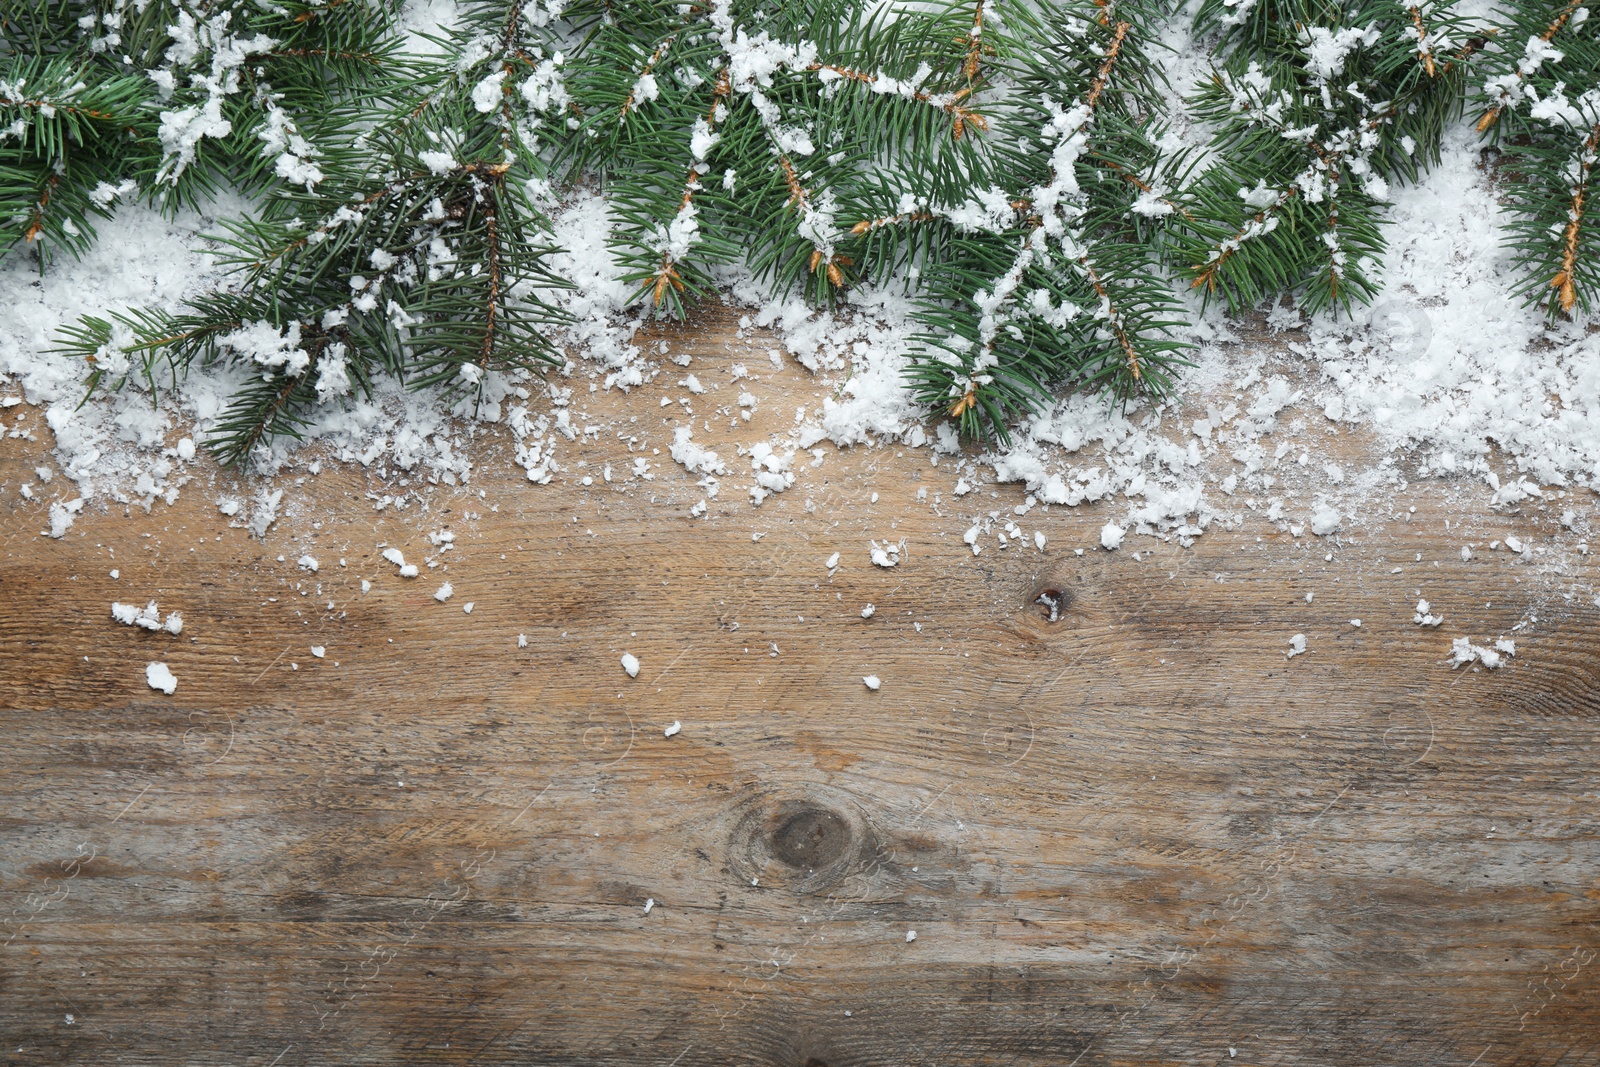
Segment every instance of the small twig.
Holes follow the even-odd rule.
[[[272,661],[249,683],[253,685],[260,681],[262,677],[276,665],[290,649],[290,646],[286,646],[273,661]]]
[[[1558,290],[1557,296],[1562,311],[1570,314],[1577,302],[1576,277],[1580,230],[1584,214],[1588,180],[1594,168],[1596,152],[1600,150],[1600,124],[1596,124],[1585,142],[1580,158],[1581,162],[1577,181],[1573,185],[1569,221],[1564,231],[1562,265],[1561,269],[1550,282],[1550,287]]]

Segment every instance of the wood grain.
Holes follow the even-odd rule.
[[[827,1065],[1600,1065],[1600,628],[1591,567],[1553,517],[1577,497],[1496,515],[1470,484],[1413,480],[1337,539],[1295,538],[1258,520],[1210,530],[1191,547],[1134,536],[1115,554],[1095,549],[1107,508],[1035,510],[1018,522],[1049,542],[970,554],[949,467],[893,446],[834,452],[757,510],[730,477],[703,521],[688,514],[704,492],[664,454],[671,427],[652,388],[589,397],[587,414],[608,426],[637,415],[634,451],[610,432],[563,447],[567,473],[541,488],[491,458],[466,486],[427,487],[404,509],[375,510],[368,492],[395,492],[397,474],[333,466],[286,493],[294,510],[257,542],[215,511],[225,477],[204,474],[170,507],[84,514],[62,542],[39,537],[44,506],[14,492],[49,442],[0,441],[0,729],[0,1060],[7,1064],[476,1064]],[[765,376],[756,418],[696,436],[725,452],[784,427],[815,387],[793,368]],[[741,340],[716,316],[674,336],[725,404]],[[1518,655],[1497,672],[1447,666],[1450,637],[1513,634]],[[115,625],[109,603],[154,599],[185,617],[180,637]],[[456,543],[413,582],[380,559],[386,543],[420,562],[445,526]],[[888,571],[867,562],[867,540],[906,539],[906,558]],[[597,473],[643,453],[655,477],[606,485]],[[143,664],[161,659],[180,680],[171,698],[145,685]],[[1530,560],[1484,548],[1512,530],[1541,546]],[[1419,589],[1447,619],[1437,631],[1410,621]],[[1021,503],[1018,487],[982,487],[993,510]],[[1048,586],[1065,604],[1055,624],[1031,601]],[[1347,434],[1324,446],[1352,459],[1364,443]],[[1311,651],[1284,658],[1296,631]]]

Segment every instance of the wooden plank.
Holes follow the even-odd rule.
[[[1030,512],[1048,547],[969,552],[949,475],[919,450],[837,451],[756,510],[729,477],[705,521],[687,514],[704,491],[664,455],[671,424],[648,389],[586,400],[594,422],[638,418],[654,480],[578,485],[576,462],[622,469],[641,451],[605,434],[567,447],[563,480],[535,488],[492,460],[466,486],[431,488],[405,509],[374,510],[377,473],[332,469],[289,490],[294,509],[259,543],[226,524],[211,501],[228,481],[191,483],[175,506],[82,517],[62,542],[39,538],[42,504],[0,494],[0,729],[0,1039],[7,1064],[906,1064],[1600,1064],[1600,852],[1595,813],[1600,697],[1592,568],[1552,517],[1571,501],[1493,515],[1464,483],[1415,482],[1336,540],[1295,538],[1258,521],[1210,530],[1191,547],[1132,536],[1118,553],[1095,549],[1105,507]],[[702,435],[721,451],[781,429],[814,387],[794,369],[768,375],[756,418]],[[1513,632],[1518,655],[1498,672],[1447,667],[1449,637]],[[714,317],[702,332],[673,334],[727,399],[731,325]],[[186,619],[180,637],[116,626],[109,603],[153,599]],[[413,582],[379,558],[386,542],[420,562],[444,525],[457,541]],[[43,462],[47,441],[0,442],[0,481]],[[1551,551],[1529,561],[1480,547],[1512,530]],[[160,658],[180,680],[172,698],[148,689],[142,666]],[[868,538],[908,542],[897,568],[869,564]],[[1419,589],[1448,619],[1438,631],[1410,621]],[[1063,594],[1063,618],[1048,623],[1033,600],[1046,586]],[[1022,502],[1017,487],[983,487],[994,510]],[[1350,462],[1365,444],[1347,434],[1327,445]],[[1284,658],[1294,632],[1310,637],[1306,656]]]

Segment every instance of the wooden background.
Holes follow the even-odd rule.
[[[828,1067],[995,1065],[1600,1065],[1600,623],[1589,562],[1555,518],[1588,494],[1491,514],[1481,482],[1412,481],[1335,539],[1295,538],[1260,521],[1210,530],[1190,548],[1135,535],[1115,554],[1094,547],[1112,507],[1036,510],[1016,522],[1048,544],[969,552],[963,515],[1020,504],[1016,485],[952,501],[953,469],[896,447],[835,452],[757,510],[732,476],[704,520],[688,516],[701,491],[666,455],[671,426],[656,387],[584,400],[600,421],[637,415],[645,454],[608,433],[561,449],[566,473],[531,487],[493,442],[470,487],[441,487],[379,512],[367,494],[396,481],[339,466],[287,486],[288,515],[257,542],[216,511],[228,478],[202,473],[171,508],[87,510],[62,542],[41,538],[45,504],[18,496],[49,442],[0,441],[0,1063],[11,1064],[497,1064]],[[732,446],[784,427],[816,390],[804,371],[763,369],[757,418],[696,436],[742,468]],[[732,403],[730,324],[714,318],[688,343],[710,407]],[[1447,666],[1450,637],[1516,636],[1517,657],[1497,672]],[[152,599],[185,617],[180,637],[116,625],[108,605]],[[576,477],[642,453],[655,478],[582,487]],[[455,545],[410,582],[379,557],[385,543],[421,563],[444,527]],[[870,538],[908,543],[898,568],[869,564]],[[146,662],[166,661],[179,681],[171,698],[145,685]],[[1419,590],[1447,620],[1437,631],[1410,621]],[[1510,531],[1538,546],[1527,560],[1486,547]],[[1049,585],[1068,605],[1054,625],[1031,602]],[[1351,460],[1363,446],[1347,435],[1318,446]],[[1284,658],[1296,631],[1311,651]]]

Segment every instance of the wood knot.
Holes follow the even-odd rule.
[[[1026,594],[1025,611],[1043,624],[1050,625],[1059,624],[1067,619],[1077,599],[1077,595],[1058,575],[1048,574],[1033,582]]]
[[[1058,623],[1071,599],[1067,592],[1052,585],[1039,591],[1032,601],[1040,610],[1039,614],[1047,623]]]
[[[798,869],[815,870],[827,867],[839,859],[850,846],[852,835],[849,825],[840,815],[823,808],[805,808],[783,818],[771,833],[772,852],[781,862]]]
[[[864,812],[848,793],[810,782],[800,794],[787,796],[765,791],[745,800],[734,817],[728,853],[729,871],[741,884],[761,889],[786,889],[805,894],[827,890],[859,873],[879,851],[876,836]]]

